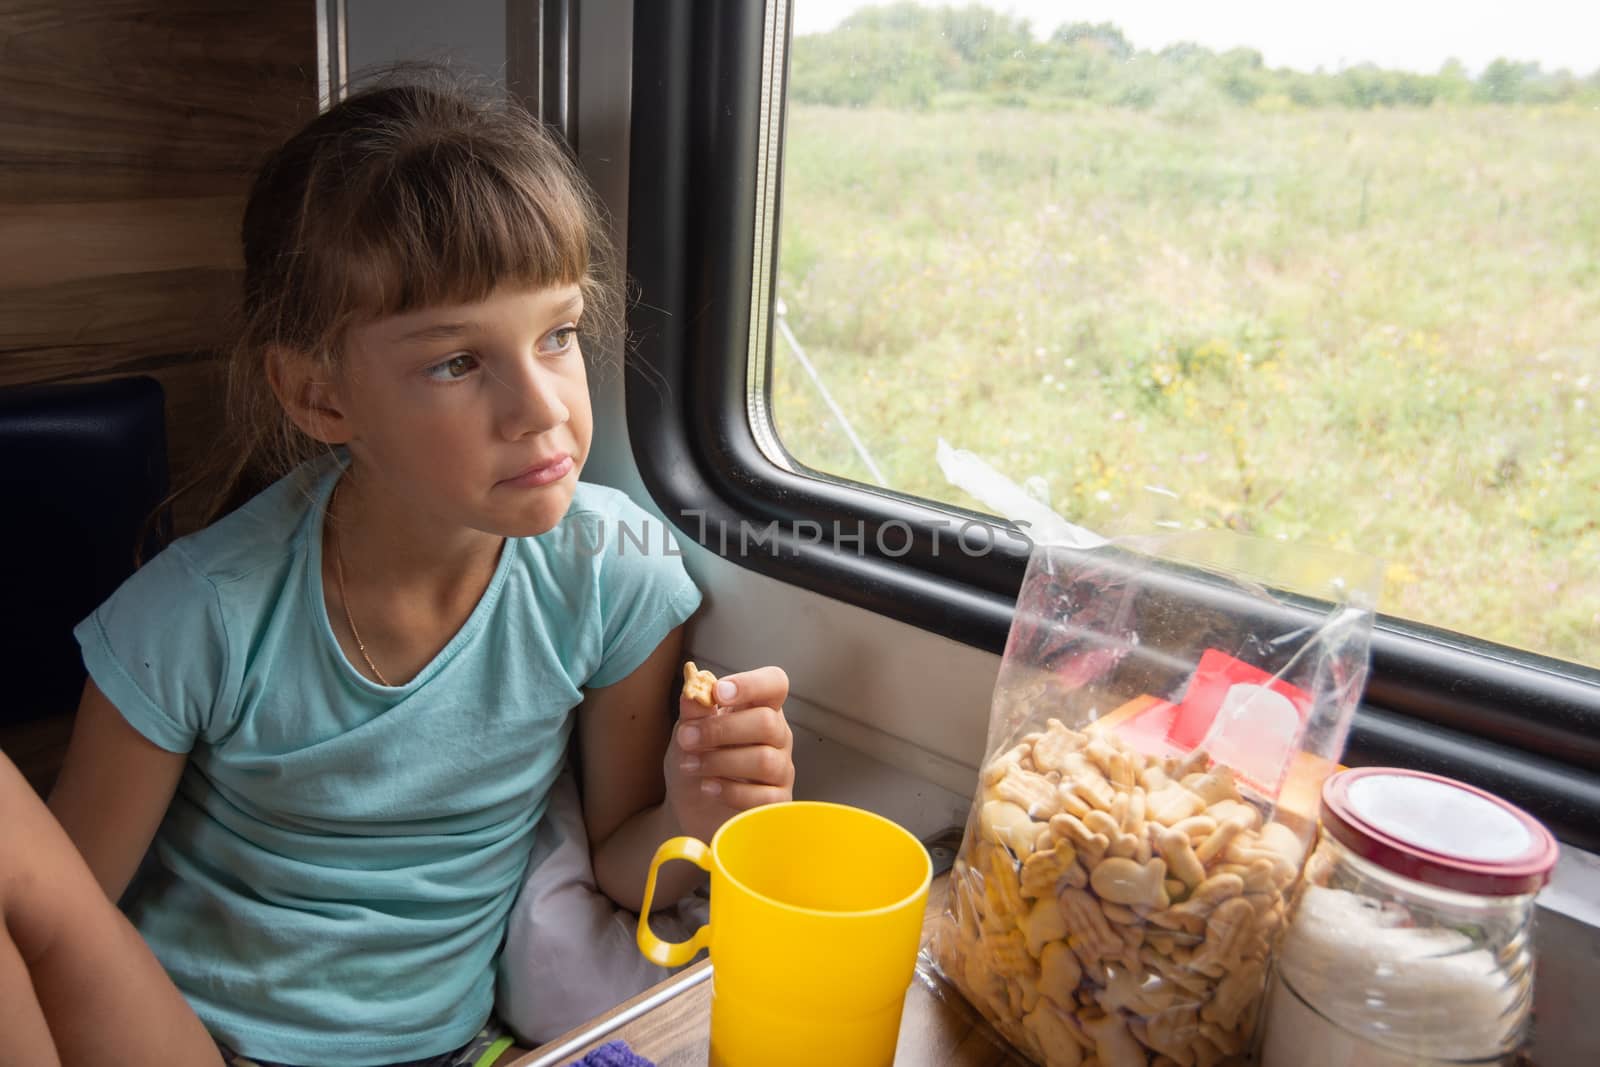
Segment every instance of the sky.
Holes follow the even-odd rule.
[[[1567,68],[1581,75],[1600,70],[1600,0],[1357,0],[1309,5],[1289,0],[986,0],[985,6],[1029,19],[1036,34],[1043,37],[1062,22],[1111,22],[1119,26],[1137,48],[1154,50],[1179,41],[1191,41],[1218,50],[1241,46],[1258,48],[1269,66],[1334,70],[1368,61],[1384,68],[1434,72],[1449,58],[1458,58],[1475,74],[1496,57],[1538,61],[1547,69]],[[872,0],[793,0],[795,34],[827,31],[852,11],[872,5]],[[965,6],[966,0],[916,0],[926,6]]]

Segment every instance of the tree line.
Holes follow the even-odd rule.
[[[1206,104],[1283,108],[1379,108],[1448,105],[1542,105],[1566,102],[1600,106],[1600,67],[1585,78],[1565,70],[1547,71],[1539,63],[1498,58],[1475,76],[1454,59],[1432,74],[1383,69],[1369,63],[1331,72],[1268,68],[1259,50],[1238,48],[1220,52],[1184,42],[1155,51],[1137,49],[1111,22],[1062,24],[1046,40],[1036,40],[1028,21],[977,5],[935,8],[904,1],[858,10],[832,31],[795,38],[788,93],[795,102],[838,106],[930,109],[983,103],[1013,106],[1067,106],[1077,102],[1142,109]]]

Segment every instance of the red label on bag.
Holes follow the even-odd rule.
[[[1113,714],[1105,724],[1149,756],[1181,756],[1203,746],[1214,761],[1230,766],[1244,782],[1267,797],[1275,798],[1294,759],[1313,701],[1303,690],[1216,649],[1205,651],[1180,703],[1153,700],[1141,707],[1129,705],[1124,719]]]

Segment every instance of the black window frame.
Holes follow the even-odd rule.
[[[765,60],[788,39],[788,2],[762,0],[654,0],[634,4],[627,269],[633,283],[625,387],[632,448],[643,481],[663,511],[691,539],[758,572],[995,653],[1003,650],[1029,547],[1017,530],[988,516],[834,478],[791,461],[788,469],[770,460],[750,423],[748,373],[754,288],[776,272],[779,195],[757,183],[763,153],[781,176],[784,68],[768,71]],[[1568,843],[1600,852],[1600,671],[1395,619],[1381,618],[1373,637],[1371,677],[1347,747],[1345,763],[1409,766],[1471,781],[1525,807]],[[771,217],[770,261],[756,262],[758,208]],[[737,553],[740,529],[764,530],[776,522],[775,540]],[[765,294],[768,312],[756,327],[772,352],[771,293]],[[775,143],[762,140],[763,107],[770,108]],[[907,552],[903,533],[887,524],[904,524],[914,532]]]

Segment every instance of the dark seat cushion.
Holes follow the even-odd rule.
[[[4,501],[4,521],[0,523],[0,584],[7,596],[0,614],[0,659],[7,695],[0,703],[0,725],[74,709],[86,675],[71,629],[131,574],[141,550],[147,559],[168,535],[165,521],[146,523],[169,491],[162,388],[153,378],[136,377],[109,381],[0,389],[0,500]]]

